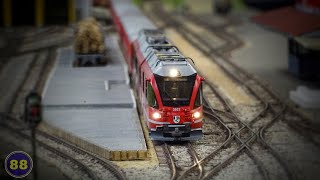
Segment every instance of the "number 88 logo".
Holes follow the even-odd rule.
[[[5,161],[5,168],[8,174],[16,178],[21,178],[26,176],[31,172],[33,165],[32,158],[26,153],[22,151],[14,151],[8,155]]]
[[[27,161],[25,160],[20,160],[19,163],[19,167],[18,164],[18,160],[11,160],[10,163],[10,169],[15,170],[19,169],[18,168],[22,170],[24,170],[28,168]]]

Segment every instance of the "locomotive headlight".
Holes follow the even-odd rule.
[[[201,113],[197,111],[195,112],[194,112],[192,116],[193,116],[194,119],[197,119],[201,117]]]
[[[160,113],[156,112],[155,111],[152,115],[153,118],[156,119],[160,119],[161,117]]]
[[[180,72],[176,69],[170,69],[169,73],[170,75],[170,77],[175,77],[180,76]]]

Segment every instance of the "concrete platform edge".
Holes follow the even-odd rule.
[[[68,142],[89,152],[97,155],[108,160],[117,161],[121,161],[140,160],[144,160],[148,158],[148,150],[124,151],[110,150],[104,147],[97,145],[79,137],[47,123],[48,122],[43,122],[38,126],[38,130],[42,131],[54,136],[62,139]]]

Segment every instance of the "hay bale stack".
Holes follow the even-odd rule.
[[[88,18],[84,20],[83,20],[78,23],[77,28],[75,31],[75,37],[74,48],[77,54],[103,54],[105,51],[104,37],[100,24],[93,18]]]

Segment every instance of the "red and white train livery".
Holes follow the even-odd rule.
[[[112,0],[111,9],[113,19],[120,36],[120,40],[128,66],[128,69],[131,76],[132,84],[138,93],[144,118],[147,122],[148,127],[150,131],[150,135],[153,140],[175,141],[178,140],[199,140],[202,136],[203,117],[202,106],[202,85],[203,78],[199,76],[192,64],[193,60],[185,57],[180,53],[177,47],[170,43],[163,33],[156,29],[155,25],[151,22],[128,0]]]

